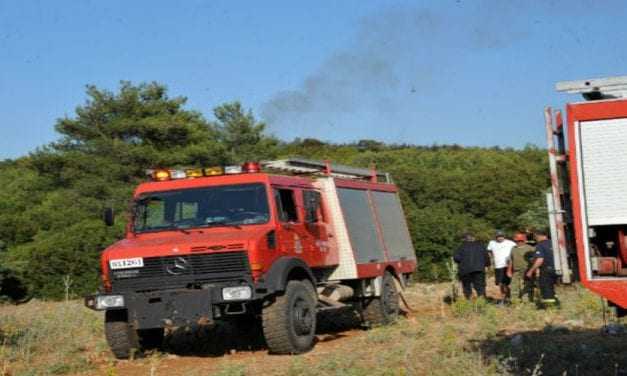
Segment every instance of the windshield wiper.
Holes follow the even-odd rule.
[[[231,227],[239,229],[241,229],[241,227],[239,224],[227,222],[225,221],[216,221],[214,222],[208,223],[202,226],[203,227]]]
[[[192,232],[182,227],[175,227],[173,228],[183,233],[188,235]]]

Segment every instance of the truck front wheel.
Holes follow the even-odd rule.
[[[369,326],[378,325],[386,325],[395,321],[398,317],[400,308],[399,297],[399,293],[396,287],[396,283],[392,274],[387,271],[383,276],[381,296],[364,301],[362,316],[364,323]]]
[[[139,340],[136,331],[128,324],[125,312],[116,310],[112,311],[106,311],[105,316],[105,334],[107,342],[116,359],[129,359],[135,352],[139,350]]]
[[[313,348],[316,323],[316,296],[312,284],[308,281],[301,281],[293,280],[288,282],[284,294],[276,297],[275,301],[263,309],[262,316],[263,332],[269,351],[276,354],[296,354],[305,352]]]

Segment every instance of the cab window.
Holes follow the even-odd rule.
[[[317,223],[322,216],[321,209],[321,196],[319,192],[311,190],[303,190],[303,200],[305,211],[305,221],[308,223]]]
[[[294,194],[293,190],[289,189],[275,189],[275,199],[279,216],[279,220],[282,222],[297,222],[298,218],[296,206],[294,198]]]

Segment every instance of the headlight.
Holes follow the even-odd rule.
[[[96,296],[95,309],[98,310],[104,310],[108,308],[117,308],[124,307],[125,302],[124,301],[124,297],[121,295],[100,295]]]
[[[235,287],[226,287],[222,289],[222,296],[224,300],[244,300],[252,298],[252,291],[250,286],[237,286]]]

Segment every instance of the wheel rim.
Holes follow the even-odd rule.
[[[313,327],[314,315],[313,311],[310,306],[306,300],[302,298],[299,298],[295,300],[292,311],[292,320],[296,334],[301,335],[307,335],[311,333]]]

